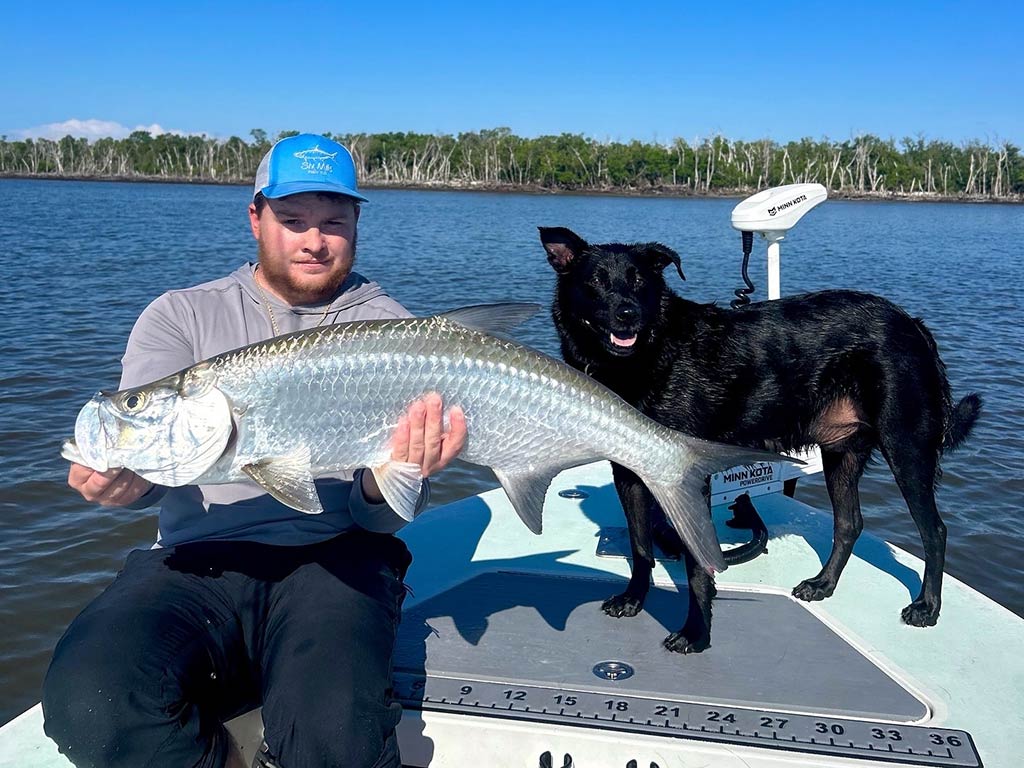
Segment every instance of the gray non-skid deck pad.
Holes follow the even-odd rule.
[[[625,581],[495,571],[474,577],[407,610],[401,624],[395,670],[436,676],[685,701],[724,704],[777,711],[911,722],[926,716],[926,706],[800,605],[786,596],[721,590],[714,603],[712,647],[700,654],[682,655],[669,652],[661,644],[666,635],[680,627],[686,612],[687,595],[653,587],[640,616],[616,619],[601,611],[601,602],[624,589]],[[595,665],[608,660],[628,663],[636,672],[631,678],[614,681],[601,679],[592,672]]]

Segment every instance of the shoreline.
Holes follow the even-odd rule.
[[[360,185],[363,190],[397,190],[482,193],[491,194],[564,195],[603,197],[742,199],[759,191],[755,189],[725,189],[705,191],[695,191],[683,186],[663,186],[647,188],[554,188],[537,185],[498,184],[478,182],[448,183],[397,183],[374,181],[365,181]],[[997,198],[989,196],[946,195],[922,192],[904,193],[891,191],[879,192],[863,192],[852,190],[828,190],[829,200],[994,204],[1024,205],[1024,195],[1009,196]],[[0,179],[118,183],[167,184],[217,186],[249,186],[249,181],[223,181],[177,177],[133,176],[85,176],[48,174],[0,173]]]

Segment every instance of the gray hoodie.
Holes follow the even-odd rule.
[[[156,487],[131,506],[142,509],[162,500],[159,521],[158,547],[202,540],[243,540],[282,545],[302,545],[324,540],[355,526],[378,532],[395,532],[405,522],[385,504],[371,504],[362,495],[358,472],[316,479],[316,485],[325,512],[309,516],[279,503],[253,482],[173,488]],[[185,289],[166,292],[142,312],[132,331],[122,361],[121,389],[145,384],[224,352],[273,337],[270,315],[254,279],[255,265],[248,262],[226,277]],[[352,272],[333,299],[326,304],[292,307],[266,294],[281,334],[322,325],[357,320],[409,317],[410,313],[388,296],[378,284]],[[417,512],[425,506],[430,491],[426,481]]]

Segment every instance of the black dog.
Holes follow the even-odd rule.
[[[701,438],[786,452],[816,444],[821,447],[826,485],[834,508],[834,541],[831,555],[818,575],[797,585],[792,594],[809,602],[831,596],[863,526],[857,482],[876,447],[888,463],[922,537],[926,566],[920,595],[902,611],[903,622],[918,626],[935,625],[940,609],[946,532],[933,498],[943,449],[952,449],[967,437],[981,410],[981,398],[971,393],[954,406],[942,361],[927,327],[883,298],[849,291],[824,291],[731,309],[685,301],[667,287],[661,271],[672,262],[682,276],[679,257],[672,249],[656,243],[591,245],[566,228],[540,228],[541,240],[558,277],[552,313],[566,362],[590,374],[656,421]],[[603,609],[613,617],[638,614],[649,589],[652,566],[652,530],[664,529],[662,511],[635,474],[613,465],[614,482],[627,518],[633,556],[632,575],[625,592],[606,601]],[[690,597],[685,626],[664,640],[670,651],[699,652],[710,644],[711,601],[715,592],[713,577],[698,567],[676,538],[686,558]]]

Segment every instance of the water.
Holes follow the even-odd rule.
[[[86,503],[66,486],[66,464],[59,456],[59,441],[71,433],[77,410],[94,391],[117,385],[120,355],[135,317],[160,292],[222,276],[255,253],[246,215],[247,189],[233,187],[0,180],[0,453],[3,469],[0,510],[0,723],[37,702],[51,648],[76,613],[111,580],[129,548],[149,546],[157,533],[154,513],[103,509]],[[1024,486],[1024,450],[1020,398],[1024,385],[1018,293],[1024,276],[1019,250],[1024,239],[1024,208],[1013,206],[829,201],[804,219],[782,247],[784,293],[840,286],[884,294],[926,320],[938,341],[956,396],[974,390],[984,395],[986,411],[967,446],[947,458],[939,503],[949,529],[947,571],[1024,616],[1024,539],[1019,522]],[[740,237],[727,225],[735,199],[686,200],[393,191],[373,191],[360,222],[359,267],[418,315],[482,301],[550,300],[555,281],[537,237],[536,226],[568,226],[593,242],[657,240],[679,250],[688,282],[671,273],[669,283],[692,299],[727,304],[739,281]],[[921,555],[919,537],[884,463],[870,467],[860,486],[867,530]],[[491,471],[459,463],[434,482],[434,501],[442,503],[497,486]],[[553,355],[559,353],[550,320],[545,313],[525,325],[518,337]],[[797,498],[828,508],[820,478],[801,485]],[[763,242],[757,242],[752,276],[764,297]]]

